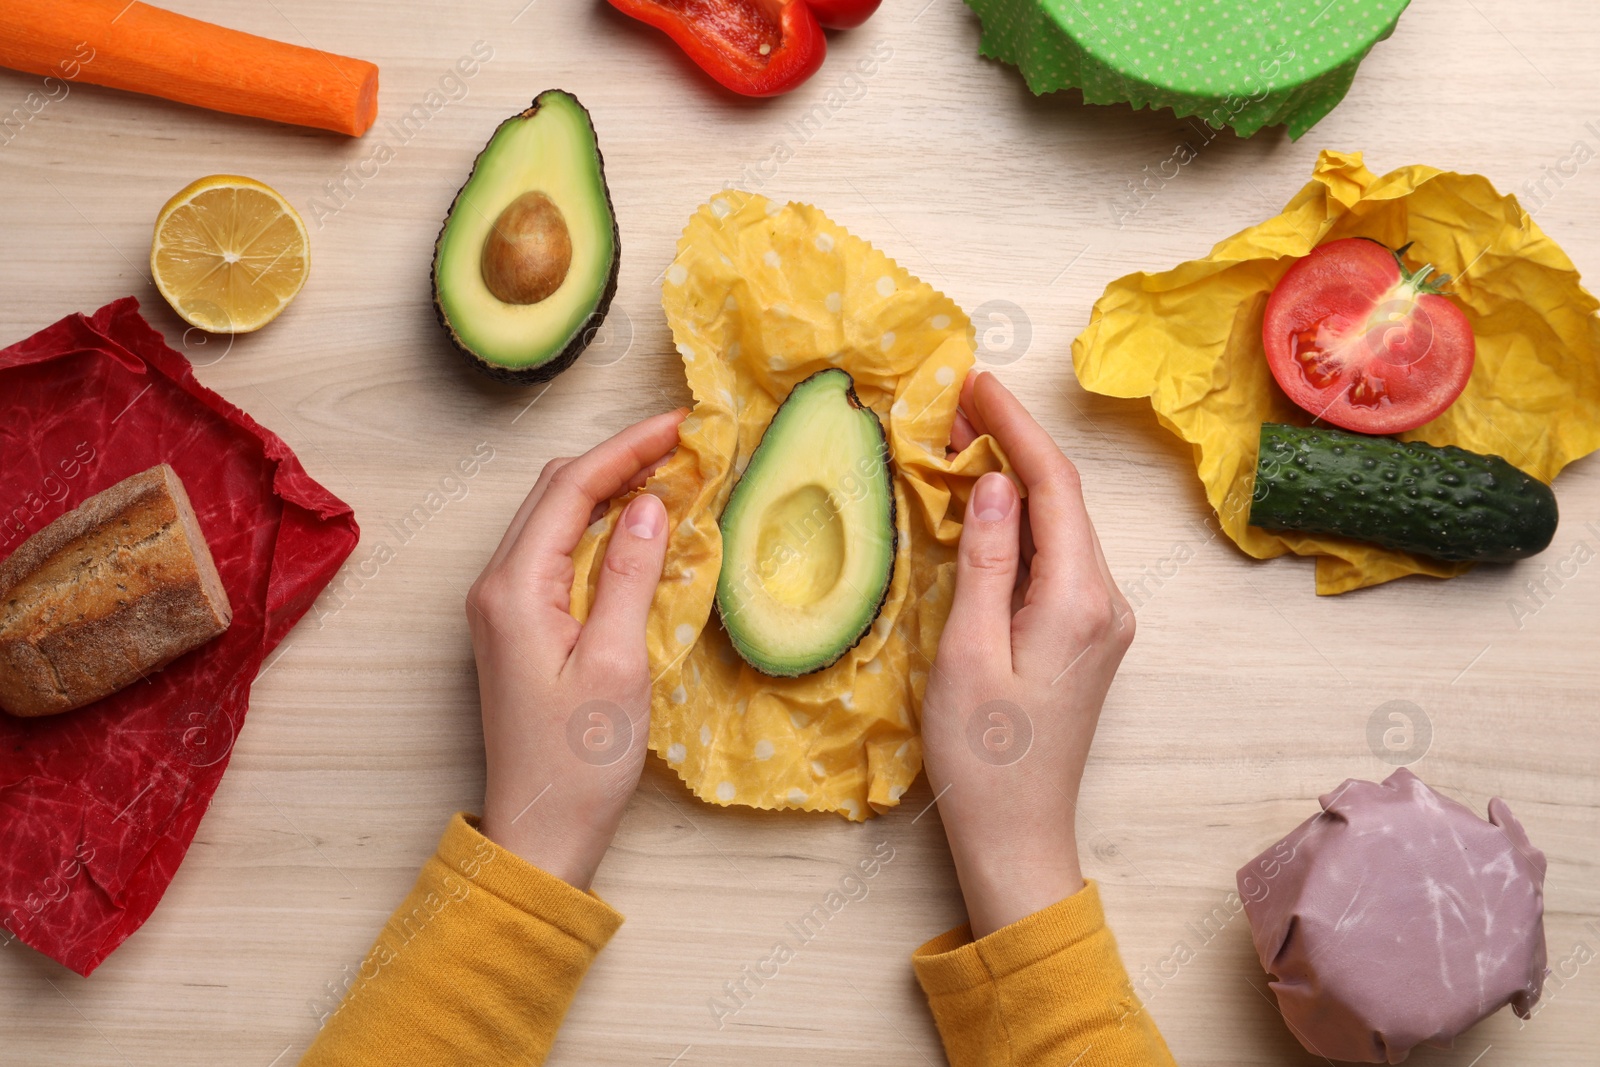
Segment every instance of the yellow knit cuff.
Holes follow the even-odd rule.
[[[496,844],[478,832],[478,817],[461,812],[455,813],[439,844],[435,859],[461,878],[515,908],[551,926],[598,953],[622,924],[624,917],[591,892],[584,892]]]
[[[969,926],[957,927],[929,941],[915,951],[912,958],[917,978],[930,997],[957,993],[1004,978],[1070,948],[1107,929],[1096,882],[1087,879],[1084,889],[1067,898],[974,941]]]

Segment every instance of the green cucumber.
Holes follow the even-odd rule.
[[[1452,446],[1437,446],[1328,429],[1264,423],[1261,433],[1249,523],[1260,528],[1337,535],[1446,561],[1507,561],[1534,555],[1548,546],[1558,525],[1557,503],[1551,488],[1497,456],[1483,455]]]

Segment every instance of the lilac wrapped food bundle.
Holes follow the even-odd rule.
[[[1286,1023],[1309,1052],[1336,1060],[1400,1064],[1417,1044],[1449,1049],[1455,1037],[1508,1004],[1525,1019],[1540,996],[1546,970],[1542,888],[1547,862],[1501,799],[1490,799],[1487,821],[1401,768],[1381,784],[1351,779],[1319,800],[1322,810],[1239,871],[1237,879],[1255,946]]]

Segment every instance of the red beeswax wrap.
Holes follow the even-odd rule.
[[[73,315],[0,353],[0,558],[11,553],[25,538],[95,493],[163,460],[173,466],[188,491],[235,613],[226,633],[119,693],[74,712],[33,720],[0,714],[0,925],[19,939],[86,976],[148,918],[177,871],[219,782],[247,710],[250,686],[264,658],[312,603],[357,543],[359,532],[350,508],[309,477],[283,441],[195,379],[191,367],[139,314],[137,301],[129,296],[89,316]]]

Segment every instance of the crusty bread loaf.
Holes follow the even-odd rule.
[[[227,630],[233,611],[182,483],[170,466],[162,463],[102,491],[31,536],[0,564],[0,708],[16,716],[35,717],[69,711],[114,693]]]

